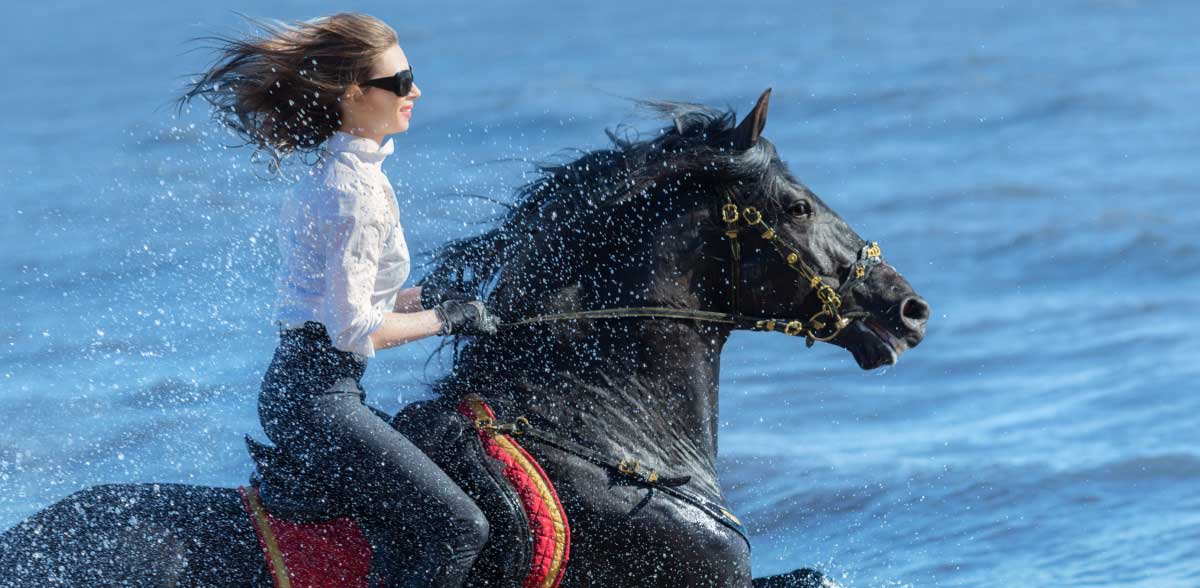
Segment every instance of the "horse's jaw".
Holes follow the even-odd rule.
[[[862,370],[870,370],[885,366],[897,364],[901,355],[911,347],[907,341],[894,335],[885,327],[873,319],[867,319],[852,322],[830,343],[849,350]]]

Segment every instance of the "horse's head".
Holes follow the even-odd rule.
[[[752,316],[793,318],[792,333],[806,335],[810,346],[814,340],[827,341],[850,351],[863,370],[896,363],[901,353],[921,343],[930,311],[928,305],[894,267],[883,261],[880,247],[861,238],[836,212],[790,174],[771,143],[762,137],[770,92],[769,88],[759,99],[753,110],[734,128],[731,122],[712,141],[729,151],[728,164],[720,167],[712,179],[720,194],[714,195],[714,226],[722,233],[714,236],[730,261],[726,282],[731,292],[731,312]],[[688,117],[676,118],[677,133],[712,132],[711,127],[702,131],[689,128]]]
[[[452,243],[439,252],[440,263],[425,281],[484,296],[502,316],[530,319],[580,319],[579,310],[633,311],[632,307],[669,308],[676,318],[701,318],[758,330],[780,330],[848,348],[864,370],[895,363],[901,353],[921,342],[930,308],[893,267],[883,261],[878,247],[861,239],[836,213],[790,174],[771,143],[761,136],[766,118],[769,89],[739,125],[733,114],[694,104],[659,101],[638,101],[674,119],[674,125],[653,138],[628,140],[608,132],[615,148],[594,150],[566,164],[541,166],[542,175],[522,188],[502,224],[485,234]],[[583,341],[600,326],[577,321],[541,333]],[[656,310],[636,316],[664,315]]]

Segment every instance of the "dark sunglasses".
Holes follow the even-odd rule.
[[[410,67],[391,76],[383,77],[370,80],[363,83],[364,86],[372,86],[381,88],[392,92],[401,97],[407,96],[411,91],[413,84],[413,74],[411,66]]]

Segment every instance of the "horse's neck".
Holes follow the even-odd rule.
[[[721,350],[729,334],[728,327],[679,319],[623,318],[561,322],[535,328],[508,341],[499,340],[480,350],[487,358],[490,386],[507,390],[505,403],[563,435],[599,449],[615,458],[632,458],[667,475],[692,475],[697,487],[718,496],[715,474],[717,443],[719,363]],[[665,306],[712,310],[718,302],[720,286],[697,282],[719,274],[703,264],[712,257],[699,253],[697,235],[656,236],[655,267],[618,270],[617,285],[602,289],[599,284],[581,285],[582,295],[557,296],[567,302],[554,311],[585,310],[592,307]],[[682,228],[693,232],[702,220],[688,217],[680,221]],[[610,275],[600,267],[592,275]]]
[[[549,342],[536,361],[516,361],[507,365],[516,367],[502,374],[510,391],[505,403],[509,410],[532,417],[540,425],[566,437],[595,448],[615,459],[632,458],[669,476],[692,475],[696,487],[717,494],[715,467],[717,448],[719,357],[728,331],[675,319],[619,319],[607,322],[605,332],[585,345]]]

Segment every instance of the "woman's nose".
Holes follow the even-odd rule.
[[[418,85],[414,83],[410,92],[409,97],[413,99],[420,97],[422,93],[421,92]]]

